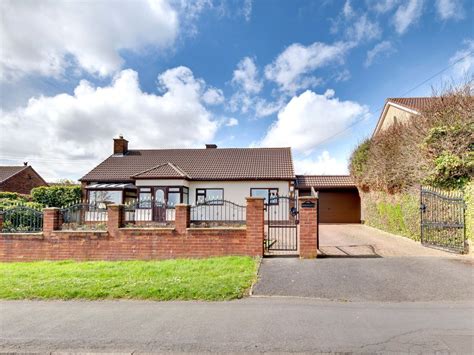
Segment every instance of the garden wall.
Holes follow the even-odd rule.
[[[255,198],[247,198],[246,226],[241,228],[189,228],[189,205],[176,205],[176,213],[175,228],[123,228],[123,206],[117,205],[110,205],[108,211],[107,231],[73,231],[59,230],[61,226],[61,220],[58,209],[46,209],[44,213],[43,233],[24,233],[0,234],[0,261],[69,260],[129,260],[138,259],[142,260],[161,259],[184,257],[204,257],[234,255],[263,256],[264,220],[263,199]]]

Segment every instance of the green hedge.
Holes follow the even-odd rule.
[[[80,201],[81,197],[81,190],[80,186],[57,186],[43,187],[45,186],[32,189],[31,193],[33,201],[49,207],[60,207]]]
[[[467,207],[465,216],[466,226],[466,235],[469,240],[474,241],[474,182],[472,181],[468,184],[467,184],[464,190],[464,197]]]
[[[382,192],[371,192],[365,193],[361,192],[362,212],[365,223],[370,226],[395,234],[404,236],[416,240],[420,240],[420,225],[419,202],[419,195],[414,192],[392,195]]]

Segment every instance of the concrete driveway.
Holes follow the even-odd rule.
[[[320,238],[320,254],[330,256],[380,256],[384,257],[399,256],[427,256],[450,257],[456,257],[459,255],[448,252],[422,246],[420,243],[407,238],[384,232],[380,230],[361,224],[321,224],[319,228]]]
[[[362,225],[320,225],[320,254],[316,260],[301,260],[297,258],[264,258],[261,264],[258,281],[253,289],[253,295],[311,297],[328,300],[398,302],[449,301],[474,301],[474,258],[425,247],[417,242]]]

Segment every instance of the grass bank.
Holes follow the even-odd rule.
[[[257,268],[257,261],[249,257],[222,257],[205,259],[182,259],[159,261],[77,262],[69,261],[51,262],[47,261],[19,263],[0,263],[0,299],[85,299],[89,300],[108,299],[187,300],[205,300],[209,301],[228,300],[243,297],[248,291],[256,276]]]

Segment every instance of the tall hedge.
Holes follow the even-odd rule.
[[[33,201],[49,207],[62,207],[66,205],[74,203],[80,200],[81,196],[81,190],[80,186],[64,186],[51,186],[47,187],[43,186],[32,189],[31,193]]]
[[[472,82],[461,87],[448,90],[441,95],[435,95],[436,99],[418,115],[408,122],[395,124],[379,133],[374,137],[361,143],[353,152],[350,161],[350,171],[359,189],[362,193],[364,218],[367,223],[385,230],[418,239],[419,219],[419,212],[414,201],[419,201],[417,185],[427,185],[448,190],[463,190],[468,203],[467,222],[468,237],[473,238],[472,225],[468,222],[472,215],[474,164],[474,88]]]

